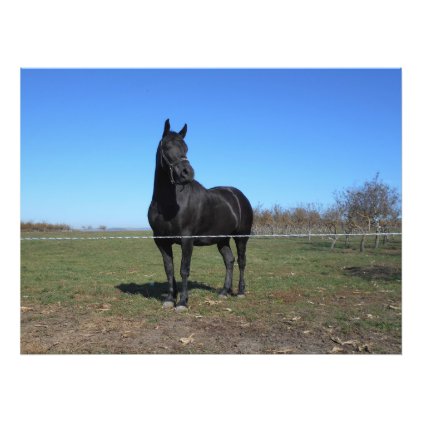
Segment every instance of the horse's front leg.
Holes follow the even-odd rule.
[[[167,296],[164,301],[163,306],[165,308],[173,308],[175,304],[177,296],[177,288],[176,281],[174,276],[173,257],[172,246],[170,242],[162,239],[155,239],[156,244],[162,254],[164,266],[169,286],[169,291]]]
[[[188,279],[190,272],[190,267],[191,259],[193,248],[193,239],[181,239],[182,256],[180,274],[182,278],[182,290],[180,294],[180,299],[175,310],[180,311],[187,310],[188,296]]]

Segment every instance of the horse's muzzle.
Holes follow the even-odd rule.
[[[175,182],[178,184],[184,184],[192,182],[194,178],[194,170],[188,161],[183,161],[180,165],[176,166],[174,170],[175,176]]]

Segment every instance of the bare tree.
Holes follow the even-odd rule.
[[[317,204],[313,203],[309,203],[305,205],[306,215],[306,228],[308,235],[308,239],[309,243],[311,240],[311,236],[313,229],[319,225],[321,221],[321,216],[320,214],[321,206]]]
[[[291,210],[291,217],[292,225],[296,233],[300,233],[305,225],[306,225],[307,217],[307,213],[305,208],[301,206],[299,206]]]
[[[274,221],[273,216],[271,210],[263,208],[262,204],[258,204],[253,210],[254,214],[253,225],[253,232],[256,234],[274,234]]]
[[[351,229],[356,228],[362,233],[360,248],[362,253],[365,249],[365,241],[367,233],[376,232],[380,233],[381,222],[390,220],[394,215],[400,215],[400,198],[396,189],[391,187],[379,180],[379,172],[371,181],[365,182],[362,186],[355,188],[348,188],[341,192],[336,194],[336,202],[344,211],[344,216],[347,224]],[[376,240],[376,246],[378,246],[378,240]]]
[[[334,205],[325,210],[325,211],[322,215],[322,223],[328,230],[328,232],[333,234],[333,237],[330,249],[333,250],[338,238],[337,234],[340,229],[344,226],[342,217],[345,211],[338,205]]]

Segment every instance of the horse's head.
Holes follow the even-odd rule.
[[[159,146],[158,154],[159,164],[163,170],[167,172],[172,184],[185,184],[193,181],[194,177],[194,171],[186,156],[187,154],[188,148],[184,140],[187,130],[187,124],[178,132],[174,132],[170,130],[170,123],[168,118],[165,123],[164,131]]]

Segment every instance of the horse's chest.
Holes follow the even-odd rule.
[[[164,206],[158,203],[152,203],[150,207],[148,216],[150,225],[153,230],[163,235],[169,235],[174,234],[175,231],[179,231],[181,226],[182,228],[185,220],[184,215],[185,213],[180,210],[178,206]]]

